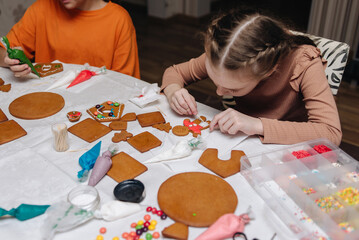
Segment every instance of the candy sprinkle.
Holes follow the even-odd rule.
[[[348,222],[342,222],[338,224],[339,226],[344,232],[349,233],[355,230]]]
[[[355,205],[359,203],[359,194],[358,189],[352,187],[348,187],[336,193],[336,195],[340,197],[343,200],[349,205]]]
[[[311,193],[316,193],[316,191],[312,188],[302,188],[303,192],[307,194],[308,195],[313,194]]]
[[[315,200],[315,202],[321,209],[323,211],[327,213],[333,210],[337,210],[338,209],[343,208],[343,205],[338,202],[334,197],[330,196],[326,197],[323,197]]]

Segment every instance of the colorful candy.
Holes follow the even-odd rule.
[[[323,197],[315,200],[315,202],[321,209],[323,211],[327,213],[333,210],[337,210],[338,209],[343,208],[343,205],[337,201],[334,197],[330,196],[328,197]]]
[[[338,224],[339,226],[344,232],[349,233],[355,230],[348,222],[342,222]]]
[[[153,238],[158,239],[160,236],[159,232],[154,232],[152,235]]]
[[[312,148],[317,152],[321,154],[327,152],[332,151],[331,149],[324,145],[317,145]]]
[[[102,234],[105,234],[107,230],[105,227],[101,227],[103,228],[100,228],[99,232]]]
[[[298,151],[293,151],[292,154],[294,156],[298,159],[299,159],[311,156],[311,154],[304,150],[300,150]]]
[[[316,191],[312,188],[302,188],[303,192],[304,192],[308,195],[313,194],[311,193],[316,193]]]
[[[352,187],[348,187],[336,193],[337,197],[338,196],[349,205],[355,205],[359,203],[359,194],[358,189]]]
[[[96,240],[104,240],[104,237],[102,235],[98,235],[96,238]]]
[[[115,236],[117,237],[113,237],[112,240],[119,240],[119,237]]]
[[[144,219],[145,221],[149,221],[151,218],[151,216],[147,214],[144,216]],[[162,214],[163,214],[163,213],[161,210]]]
[[[354,182],[359,182],[359,174],[356,172],[350,172],[346,174],[347,177]]]

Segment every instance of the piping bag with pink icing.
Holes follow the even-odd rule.
[[[117,153],[118,149],[117,145],[115,144],[111,144],[108,149],[108,150],[103,153],[102,156],[99,156],[96,161],[94,166],[90,177],[87,185],[94,186],[107,174],[112,165],[112,162],[111,157]]]
[[[223,215],[219,218],[204,232],[195,240],[218,240],[222,239],[231,238],[237,232],[244,232],[245,225],[249,223],[253,218],[251,210],[250,206],[247,211],[247,213],[242,214],[239,216],[236,215],[231,213],[225,214]]]

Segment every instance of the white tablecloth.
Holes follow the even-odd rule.
[[[36,120],[24,120],[13,117],[8,110],[9,104],[15,99],[27,93],[43,91],[66,72],[71,69],[81,69],[83,66],[64,64],[64,72],[40,79],[21,80],[13,77],[9,69],[0,68],[0,77],[12,85],[11,91],[7,93],[0,92],[0,107],[9,119],[14,119],[27,131],[27,135],[19,139],[0,146],[0,207],[7,209],[15,207],[22,203],[33,204],[52,204],[66,199],[67,194],[72,188],[81,183],[77,182],[77,172],[82,169],[77,161],[81,155],[101,140],[102,144],[101,152],[105,151],[111,142],[113,132],[92,143],[88,143],[69,133],[70,149],[66,152],[56,152],[52,145],[51,125],[55,123],[66,123],[68,127],[75,125],[67,120],[66,113],[70,111],[81,111],[83,115],[80,121],[90,116],[85,112],[87,108],[108,100],[121,102],[125,103],[124,113],[133,112],[137,114],[161,110],[165,118],[172,126],[180,125],[185,117],[177,115],[171,110],[164,96],[157,102],[142,109],[127,100],[140,94],[140,89],[149,83],[116,72],[110,71],[103,75],[96,76],[88,81],[68,89],[63,87],[49,91],[62,95],[65,100],[65,106],[61,111],[47,118]],[[240,173],[225,179],[234,189],[238,197],[238,206],[235,213],[239,215],[244,212],[251,206],[256,218],[245,229],[248,238],[270,239],[275,232],[280,233],[273,218],[270,214],[270,210],[247,182]],[[190,157],[165,163],[147,164],[148,170],[136,178],[144,183],[146,191],[146,198],[140,203],[146,206],[154,206],[158,208],[157,199],[157,192],[161,183],[171,176],[181,172],[196,171],[213,173],[197,162],[203,150],[195,150]],[[106,239],[111,239],[131,230],[130,223],[143,219],[146,210],[139,213],[117,221],[109,222],[94,219],[68,232],[55,234],[54,239],[95,239],[101,227],[107,227]],[[228,159],[232,149],[242,150],[248,155],[257,154],[279,146],[261,144],[258,138],[242,136],[226,136],[217,131],[211,132],[207,131],[202,134],[209,147],[217,148],[221,159]],[[22,222],[12,218],[0,219],[0,233],[1,239],[41,239],[41,227],[46,215]],[[169,148],[184,138],[149,127],[141,128],[137,121],[129,122],[128,131],[135,135],[144,131],[150,131],[163,142],[161,146],[143,154],[133,148],[126,142],[119,143],[120,149],[141,162]],[[113,190],[117,183],[111,178],[107,176],[96,186],[100,193],[102,203],[114,199]],[[198,103],[199,114],[211,119],[219,111],[202,104]],[[158,222],[156,230],[160,232],[174,222],[169,218],[164,221],[157,218]],[[189,239],[195,239],[205,228],[189,228]]]

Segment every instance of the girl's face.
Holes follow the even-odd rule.
[[[215,67],[206,59],[205,65],[209,76],[213,81],[217,87],[217,94],[221,96],[225,95],[236,96],[242,96],[246,95],[252,91],[258,84],[262,80],[257,78],[251,73],[249,69],[227,70],[223,68]]]

